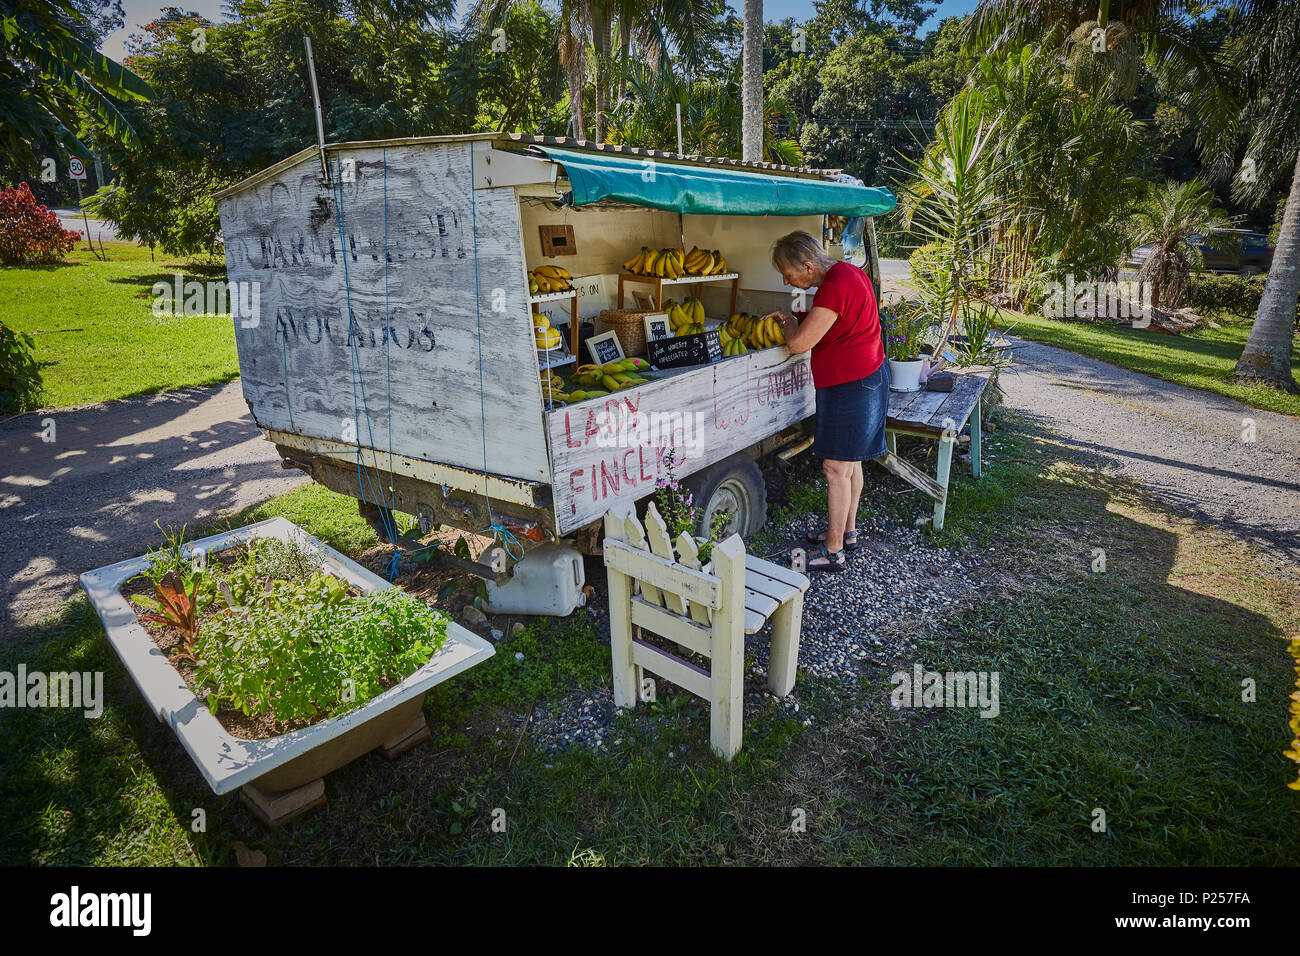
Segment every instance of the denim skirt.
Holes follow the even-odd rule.
[[[877,371],[861,379],[816,390],[816,414],[813,453],[820,458],[841,461],[865,461],[881,456],[886,452],[885,430],[890,388],[888,364],[885,360]]]

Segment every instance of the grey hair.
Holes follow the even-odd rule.
[[[819,269],[824,271],[834,265],[836,260],[827,255],[820,241],[804,231],[795,231],[784,236],[777,240],[772,249],[772,263],[778,267],[793,267],[802,268],[804,263],[810,261]]]

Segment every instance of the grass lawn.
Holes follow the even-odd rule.
[[[0,669],[105,670],[106,708],[97,722],[64,711],[0,710],[0,863],[221,864],[233,862],[235,841],[266,852],[272,864],[547,863],[558,864],[845,863],[878,864],[1289,865],[1300,855],[1300,795],[1289,789],[1287,698],[1295,681],[1284,637],[1300,632],[1300,594],[1236,543],[1159,509],[1071,456],[1051,439],[1001,411],[982,481],[955,476],[948,525],[932,544],[981,553],[981,595],[933,625],[899,621],[918,648],[840,682],[799,674],[796,715],[770,701],[745,713],[745,748],[731,766],[710,754],[706,706],[682,692],[620,717],[605,754],[579,749],[550,754],[533,746],[524,717],[536,702],[556,704],[579,688],[608,693],[609,645],[586,611],[505,637],[491,660],[438,687],[425,704],[436,739],[391,763],[372,753],[327,778],[328,806],[274,833],[258,825],[234,796],[213,797],[170,731],[149,713],[82,598],[67,607],[61,619],[0,648]],[[998,671],[1001,715],[987,720],[971,709],[891,709],[889,676],[918,662],[933,670]],[[375,543],[350,502],[311,485],[252,510],[241,521],[283,514],[353,553]],[[824,501],[824,482],[796,483],[774,508],[777,521]],[[908,522],[920,505],[913,495],[878,492],[872,500]],[[792,809],[806,811],[807,832],[791,832]],[[1106,551],[1106,572],[1089,571],[1095,548]],[[506,832],[492,831],[493,808],[506,811]],[[206,832],[191,829],[194,809],[206,810]],[[1243,702],[1242,681],[1255,682],[1257,701]],[[1098,807],[1107,815],[1105,833],[1092,829]]]
[[[1011,334],[1079,353],[1121,367],[1187,386],[1208,390],[1237,400],[1254,407],[1292,415],[1300,415],[1300,395],[1292,395],[1270,387],[1249,387],[1234,382],[1232,374],[1250,332],[1251,320],[1227,314],[1216,317],[1222,328],[1202,328],[1190,334],[1174,336],[1107,323],[1074,322],[1049,319],[1041,316],[1004,312]],[[1300,381],[1300,360],[1293,356],[1293,372]]]
[[[231,319],[228,315],[156,316],[151,313],[154,282],[172,283],[175,273],[202,281],[225,281],[224,265],[150,258],[150,251],[131,242],[104,243],[110,260],[102,263],[80,247],[60,266],[0,267],[0,300],[5,303],[4,323],[35,336],[35,355],[41,366],[44,388],[40,401],[44,407],[66,407],[227,381],[239,375]]]

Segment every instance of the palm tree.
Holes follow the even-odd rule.
[[[149,100],[156,95],[148,83],[123,66],[92,49],[79,35],[86,18],[70,0],[0,0],[0,34],[4,39],[4,50],[0,57],[0,154],[18,166],[37,166],[34,148],[46,144],[90,160],[91,152],[74,131],[86,113],[109,138],[128,145],[139,145],[137,134],[115,104],[114,99]]]
[[[1203,266],[1203,258],[1198,248],[1190,240],[1192,236],[1208,236],[1229,226],[1231,221],[1215,206],[1213,194],[1198,180],[1181,183],[1170,180],[1161,185],[1152,185],[1135,208],[1132,239],[1135,245],[1150,245],[1151,252],[1139,271],[1138,279],[1151,285],[1151,304],[1158,309],[1162,301],[1170,308],[1179,308],[1192,269]]]
[[[919,159],[904,157],[910,177],[905,183],[899,206],[904,228],[935,247],[936,267],[914,273],[928,319],[941,330],[933,351],[937,354],[953,333],[960,317],[970,309],[976,279],[987,263],[991,243],[1005,224],[1006,214],[1001,205],[1008,198],[997,193],[1007,171],[1016,163],[1016,157],[998,154],[998,137],[1003,120],[976,88],[969,87],[952,100],[938,118],[933,139]]]
[[[967,53],[997,52],[1005,48],[1018,49],[1026,43],[1057,41],[1070,53],[1070,74],[1088,85],[1110,82],[1111,95],[1126,96],[1136,79],[1132,56],[1140,46],[1149,69],[1175,97],[1175,102],[1215,130],[1226,129],[1238,112],[1233,85],[1224,61],[1195,37],[1195,22],[1205,5],[1197,0],[1092,0],[1097,4],[1095,19],[1089,3],[1062,4],[1056,0],[980,0],[966,25],[964,42]],[[1094,40],[1094,30],[1100,30],[1105,42]]]
[[[561,63],[566,75],[574,137],[581,139],[585,138],[585,118],[583,105],[586,65],[586,49],[592,33],[591,5],[583,0],[559,0],[559,13],[555,40]],[[467,23],[471,28],[483,31],[505,26],[511,12],[515,7],[527,5],[533,0],[477,0],[468,12]]]
[[[1255,113],[1244,162],[1234,182],[1234,191],[1243,198],[1259,202],[1290,169],[1291,180],[1272,262],[1252,329],[1234,373],[1239,381],[1268,383],[1291,392],[1300,392],[1290,367],[1298,300],[1300,296],[1300,73],[1295,65],[1300,61],[1300,13],[1294,3],[1277,0],[1248,0],[1239,6],[1246,16],[1244,34],[1251,39],[1244,45],[1243,72],[1261,107]]]
[[[609,119],[608,136],[610,141],[670,151],[677,149],[675,104],[682,104],[683,149],[686,153],[710,156],[739,156],[741,144],[736,134],[741,127],[740,68],[738,63],[726,79],[691,82],[689,77],[674,70],[670,62],[656,70],[646,63],[634,61],[624,66],[618,85],[626,90],[625,98],[614,107]],[[782,136],[782,131],[793,124],[794,110],[780,99],[766,101],[763,122],[763,159],[769,162],[799,166],[804,160],[798,143]]]
[[[763,148],[763,128],[764,122],[762,81],[763,77],[763,0],[744,0],[743,17],[742,96],[742,159],[746,161],[761,161]]]
[[[576,138],[584,138],[587,119],[583,105],[587,65],[591,65],[594,109],[591,117],[594,140],[603,141],[611,107],[611,77],[626,76],[626,67],[633,59],[635,50],[643,55],[644,61],[657,69],[673,48],[686,66],[695,64],[699,39],[708,21],[707,9],[691,0],[559,0],[559,28],[556,40],[568,81],[571,114]],[[477,0],[469,14],[469,23],[482,30],[502,25],[512,8],[533,0]],[[626,90],[625,82],[620,79],[618,93],[621,100]],[[618,39],[617,56],[615,52],[615,35]]]

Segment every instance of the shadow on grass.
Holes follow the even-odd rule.
[[[984,479],[955,474],[949,526],[934,544],[981,555],[980,596],[940,620],[897,622],[915,650],[892,638],[886,660],[851,683],[799,677],[796,716],[760,694],[745,713],[745,747],[732,765],[708,750],[707,706],[681,693],[615,719],[602,752],[576,748],[550,753],[530,739],[532,702],[555,705],[585,683],[594,699],[607,695],[607,633],[584,613],[506,637],[488,665],[443,684],[427,704],[436,740],[390,764],[370,753],[326,778],[329,805],[281,831],[264,831],[232,797],[213,798],[168,730],[146,711],[82,600],[59,622],[4,653],[2,669],[27,656],[28,667],[105,669],[108,706],[100,722],[48,710],[0,713],[6,798],[0,804],[0,858],[26,862],[227,862],[234,839],[265,850],[274,864],[586,863],[1230,865],[1291,863],[1300,849],[1300,808],[1288,789],[1286,701],[1292,678],[1282,636],[1300,620],[1296,602],[1234,552],[1177,524],[1115,483],[1065,462],[1051,441],[1028,424],[1007,419],[991,436]],[[918,663],[928,670],[999,673],[999,715],[985,720],[974,708],[890,709],[891,674]],[[189,832],[194,807],[207,809],[207,835]],[[789,827],[795,806],[806,813],[807,833]],[[1242,701],[1244,678],[1255,681],[1258,702]],[[1097,548],[1105,552],[1105,572],[1091,571]],[[496,809],[504,813],[505,832],[492,830]],[[1098,808],[1106,814],[1106,830],[1094,831]]]

